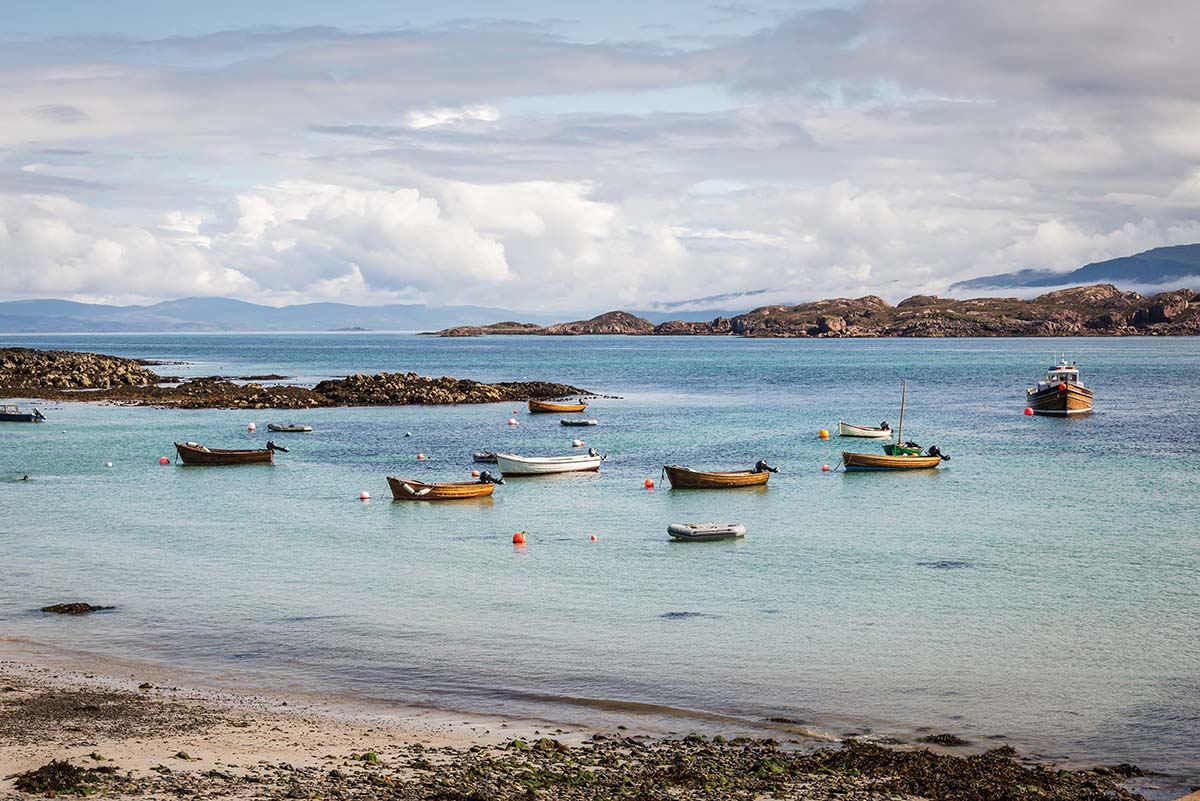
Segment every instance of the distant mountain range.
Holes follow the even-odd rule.
[[[219,331],[398,331],[434,329],[466,325],[482,325],[500,319],[520,319],[542,324],[551,324],[562,317],[477,306],[434,307],[417,304],[362,306],[326,302],[273,307],[225,298],[186,298],[144,306],[120,306],[82,303],[63,300],[29,300],[0,302],[0,333],[31,333]],[[707,309],[702,311],[653,311],[644,313],[657,322],[673,319],[706,320],[725,312]],[[749,309],[747,305],[733,314]]]
[[[1157,248],[1133,255],[1089,264],[1068,273],[1034,269],[1025,269],[1014,272],[988,276],[958,282],[950,286],[950,291],[972,291],[1027,287],[1032,288],[1045,288],[1100,283],[1112,283],[1123,288],[1131,289],[1145,287],[1181,287],[1200,288],[1200,243]]]

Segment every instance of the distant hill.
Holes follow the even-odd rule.
[[[377,306],[358,306],[336,303],[311,303],[276,308],[227,298],[185,298],[146,306],[119,306],[80,303],[62,300],[32,300],[0,302],[0,333],[68,332],[225,331],[315,331],[410,330],[459,325],[476,325],[516,316],[514,312],[497,308],[469,306],[432,307],[416,304],[397,304]],[[535,321],[543,323],[553,322],[551,317],[532,315]]]
[[[1066,273],[1034,269],[1025,269],[1014,272],[981,277],[956,283],[950,286],[950,291],[971,291],[1027,287],[1038,288],[1079,285],[1106,282],[1129,288],[1184,286],[1200,288],[1200,243],[1157,248],[1133,255],[1090,264]]]

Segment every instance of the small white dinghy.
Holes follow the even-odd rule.
[[[673,524],[668,527],[668,534],[676,540],[685,541],[701,541],[734,539],[743,538],[746,534],[746,529],[744,525],[736,523],[687,523],[683,524]]]
[[[504,477],[545,475],[572,472],[592,472],[599,471],[601,463],[605,458],[593,449],[589,449],[588,453],[580,455],[545,457],[525,457],[508,453],[496,453],[497,464]]]
[[[839,435],[843,437],[876,438],[885,438],[890,439],[894,433],[886,423],[879,427],[860,426],[846,423],[839,421]]]

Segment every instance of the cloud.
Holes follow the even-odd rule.
[[[407,114],[406,119],[409,128],[420,129],[471,121],[493,122],[498,120],[500,115],[495,107],[485,104],[480,104],[451,108],[447,107],[418,111],[412,111]]]
[[[326,27],[258,29],[144,40],[98,35],[4,44],[0,51],[0,103],[13,111],[0,129],[0,296],[167,297],[227,293],[254,299],[477,302],[554,310],[640,305],[770,286],[801,299],[836,294],[937,292],[956,280],[1025,267],[1062,269],[1159,245],[1199,240],[1200,54],[1181,34],[1200,23],[1200,6],[1162,4],[1144,9],[1074,0],[1055,4],[862,0],[785,11],[759,6],[711,7],[696,19],[737,18],[714,34],[698,21],[674,19],[640,26],[640,40],[621,41],[536,23],[467,19],[424,28],[347,31]]]

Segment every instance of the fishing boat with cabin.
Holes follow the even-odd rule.
[[[4,404],[0,406],[0,422],[14,422],[37,423],[43,422],[47,419],[39,410],[35,408],[30,412],[22,412],[17,404]]]
[[[528,408],[530,413],[574,413],[583,412],[587,407],[587,403],[582,401],[570,402],[559,402],[543,401],[530,399],[528,402]]]
[[[1039,382],[1036,387],[1027,389],[1027,403],[1034,415],[1057,416],[1085,415],[1093,412],[1093,391],[1085,386],[1080,378],[1078,369],[1074,362],[1068,362],[1064,356],[1053,366],[1048,369],[1045,379]]]
[[[289,450],[268,440],[266,447],[262,449],[225,449],[209,448],[197,442],[176,442],[175,445],[179,458],[185,466],[222,466],[256,464],[272,464],[275,451],[285,452]]]
[[[670,483],[672,489],[725,489],[766,485],[772,473],[778,472],[777,468],[770,467],[764,460],[760,460],[753,469],[730,471],[701,471],[677,465],[664,465],[663,470]]]

